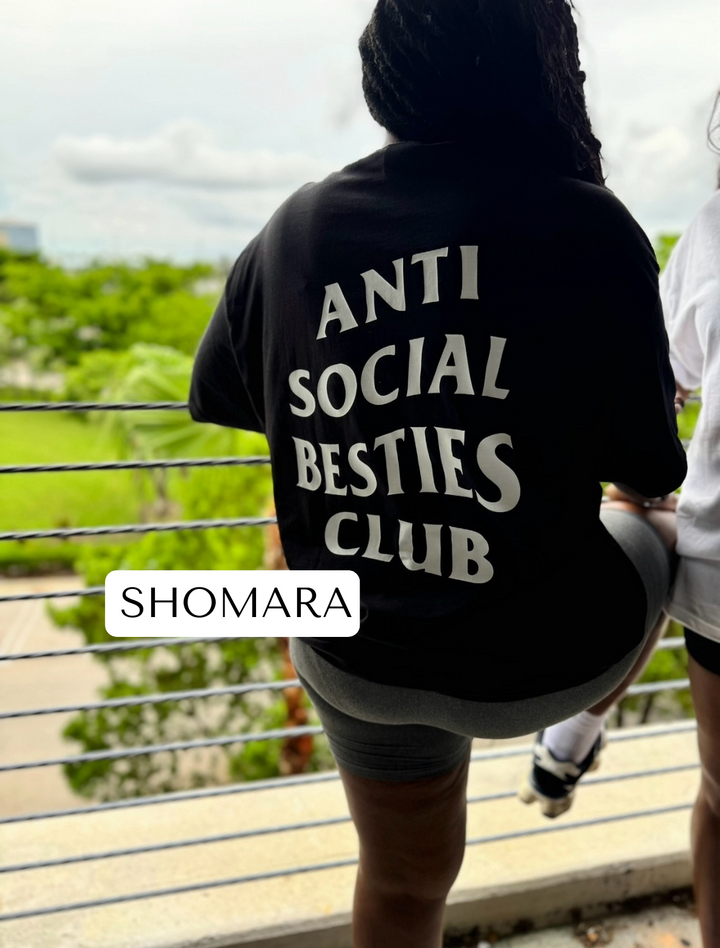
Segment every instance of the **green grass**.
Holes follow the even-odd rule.
[[[0,531],[43,529],[57,527],[73,527],[132,522],[136,519],[147,492],[131,471],[44,474],[16,474],[0,475]],[[105,460],[117,459],[117,451],[98,425],[75,416],[58,413],[28,414],[0,414],[0,464],[23,464]],[[78,545],[60,541],[28,541],[23,543],[0,543],[0,566],[16,563],[31,568],[33,563],[56,560],[66,563],[72,560]]]

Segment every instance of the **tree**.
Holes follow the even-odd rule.
[[[122,351],[137,342],[170,345],[189,355],[195,351],[217,299],[203,294],[201,282],[216,272],[204,263],[183,268],[147,259],[140,267],[121,264],[94,265],[74,272],[48,263],[35,255],[20,255],[3,252],[0,262],[0,356],[29,360],[35,368],[60,370],[78,364],[81,354],[99,349]]]
[[[665,268],[673,250],[680,238],[681,234],[661,234],[657,239],[655,246],[655,251],[661,270]]]

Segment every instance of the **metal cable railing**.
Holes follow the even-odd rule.
[[[139,640],[123,643],[106,643],[75,648],[0,655],[0,662],[58,657],[89,653],[101,653],[119,651],[129,651],[150,648],[164,647],[220,641],[227,637],[200,637],[194,638]],[[15,596],[0,597],[0,603],[13,601],[50,599],[62,596],[80,596],[83,591],[74,590],[70,592],[27,594]],[[657,647],[658,650],[685,648],[685,640],[681,636],[661,640]],[[90,590],[86,590],[87,594],[98,595],[104,593],[104,587],[96,587]]]
[[[24,814],[0,818],[0,825],[74,816],[82,816],[132,808],[179,803],[212,797],[220,797],[309,785],[324,782],[333,782],[341,779],[336,771],[317,774],[306,774],[290,777],[255,781],[227,786],[177,792],[154,796],[130,798],[78,807]],[[608,739],[610,743],[622,743],[635,740],[667,737],[696,731],[696,721],[690,720],[667,724],[610,732]],[[471,763],[484,762],[531,755],[532,746],[528,744],[487,751],[476,751],[471,756]],[[651,776],[664,770],[642,772],[644,776]]]
[[[3,875],[149,854],[346,824],[351,817],[344,815],[234,831],[8,864],[0,867]],[[334,771],[217,787],[205,788],[1,817],[0,826],[224,797],[267,790],[306,786],[340,780]],[[52,766],[66,766],[262,741],[280,740],[322,734],[322,728],[310,725],[200,739],[103,749],[87,753],[0,765],[0,774]],[[230,877],[0,914],[0,923],[224,887],[356,865],[356,857]],[[135,695],[109,700],[0,711],[0,720],[23,719],[58,714],[158,705],[170,702],[199,701],[300,687],[295,679]],[[272,517],[238,518],[8,532],[0,534],[0,541],[179,531],[267,526],[276,522]],[[270,464],[267,457],[126,461],[0,466],[0,474],[30,474],[143,469],[237,467]],[[145,639],[0,655],[0,663],[89,654],[114,654],[228,640],[223,637]],[[467,846],[484,845],[524,837],[647,818],[687,810],[692,805],[688,802],[467,839]],[[36,403],[0,403],[0,412],[187,410],[186,402],[107,403],[87,402],[40,402]],[[696,770],[697,761],[588,778],[583,785],[593,787]],[[688,733],[696,729],[694,720],[611,732],[608,739],[613,743]],[[103,595],[104,586],[0,596],[0,604]],[[530,755],[530,744],[475,752],[471,756],[472,764]],[[627,694],[637,696],[689,688],[686,678],[670,681],[648,682],[632,686]],[[515,789],[467,797],[471,805],[514,798]],[[658,649],[683,649],[682,637],[663,640]]]
[[[127,848],[13,865],[0,866],[0,874],[46,868],[135,855],[145,854],[189,847],[311,829],[324,828],[351,822],[351,816],[337,817],[278,825],[228,833]],[[690,763],[598,777],[589,777],[582,785],[591,787],[630,780],[666,775],[699,769],[699,763]],[[516,789],[467,797],[467,805],[511,799],[517,795]]]
[[[304,726],[259,732],[255,733],[251,732],[220,737],[181,741],[135,747],[124,747],[120,749],[106,749],[82,754],[0,765],[0,773],[62,765],[74,765],[96,761],[113,760],[169,752],[224,746],[262,741],[276,740],[322,734],[323,730],[318,726]]]
[[[215,688],[196,689],[140,695],[136,696],[82,704],[57,706],[5,712],[0,712],[0,720],[24,718],[44,715],[134,707],[194,699],[200,699],[224,696],[238,696],[265,691],[282,690],[294,687],[301,687],[298,679],[237,685]]]
[[[38,401],[36,402],[0,402],[0,412],[56,412],[61,411],[80,412],[103,411],[124,411],[187,410],[189,406],[187,402],[92,402],[44,402]]]
[[[305,821],[187,839],[60,858],[0,866],[0,873],[21,872],[212,844],[310,829],[319,829],[350,822],[349,815],[310,821]],[[354,858],[237,876],[231,878],[56,905],[0,914],[0,922],[5,922],[66,912],[99,908],[110,905],[192,892],[356,865],[358,859]],[[24,820],[109,811],[124,807],[177,802],[222,795],[340,779],[336,772],[270,781],[263,781],[253,784],[168,795],[164,797],[125,801],[71,810],[4,819],[1,823],[20,822]],[[591,827],[635,819],[649,818],[690,809],[692,802],[660,807],[651,807],[630,812],[540,827],[522,829],[468,839],[467,846],[495,843],[524,837]],[[589,787],[630,780],[661,776],[698,769],[698,763],[694,762],[590,778],[584,784]],[[610,740],[621,741],[680,733],[691,730],[695,722],[681,722],[675,725],[639,729],[631,734],[610,734]],[[506,757],[527,755],[532,749],[528,745],[493,751],[475,752],[471,758],[473,763]],[[468,804],[477,804],[513,798],[517,792],[513,790],[468,797]]]
[[[66,539],[87,536],[102,536],[126,534],[143,534],[155,532],[171,532],[243,527],[254,527],[271,525],[277,522],[275,517],[264,517],[262,518],[236,518],[157,523],[119,525],[75,528],[63,528],[44,530],[5,532],[0,532],[0,541],[22,541],[34,539],[61,538]]]
[[[0,765],[0,773],[53,766],[78,764],[104,760],[115,760],[159,753],[172,752],[280,739],[292,738],[323,733],[322,727],[302,726],[218,737],[151,745],[131,746],[118,749],[105,749],[82,754]],[[517,749],[509,749],[505,751],[495,751],[483,759],[498,759],[530,752],[528,747],[521,752]],[[672,726],[667,726],[662,733],[678,733],[684,730],[694,730],[695,722],[689,722],[688,726],[677,730]],[[293,687],[290,682],[283,687]],[[162,698],[162,695],[152,696]]]
[[[225,696],[239,696],[251,693],[301,687],[301,682],[297,679],[255,683],[223,687],[137,695],[130,697],[81,704],[27,709],[14,711],[0,712],[0,721],[5,720],[55,714],[144,706],[169,702]],[[663,691],[688,689],[690,685],[689,678],[647,683],[631,686],[626,694],[633,696],[658,693]]]
[[[354,866],[358,864],[358,857],[351,857],[346,859],[237,876],[226,879],[196,883],[73,903],[68,903],[16,912],[0,914],[0,922],[31,918],[71,911],[104,907],[111,905],[212,889],[298,875],[307,873]],[[661,807],[656,807],[620,814],[525,829],[467,839],[466,846],[489,844],[508,840],[592,827],[630,820],[652,817],[689,810],[694,804],[689,802]]]
[[[6,662],[47,658],[52,658],[85,654],[97,654],[132,651],[148,649],[222,641],[228,637],[199,637],[195,638],[180,638],[142,639],[120,643],[104,643],[65,649],[38,651],[26,653],[12,653],[0,655],[0,662]],[[40,594],[31,598],[36,599],[52,598],[53,594]],[[16,597],[7,597],[6,601],[17,601]],[[104,587],[99,587],[99,593],[104,593]],[[27,597],[17,597],[23,599]]]
[[[96,471],[204,468],[247,466],[261,466],[270,464],[270,458],[265,456],[241,457],[138,461],[89,462],[56,464],[12,465],[0,465],[0,475],[6,474],[65,473],[71,472]]]
[[[68,411],[78,412],[111,411],[187,410],[190,405],[186,402],[104,402],[39,402],[0,402],[0,412],[45,412]],[[698,395],[690,395],[685,403],[699,403],[702,398]]]

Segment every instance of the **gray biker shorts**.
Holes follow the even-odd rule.
[[[671,584],[673,559],[656,530],[642,517],[624,510],[602,509],[600,519],[634,565],[645,586],[648,605],[644,639],[635,649],[592,681],[555,693],[511,702],[484,702],[451,697],[428,691],[368,682],[333,666],[300,639],[291,639],[291,656],[297,672],[317,712],[338,765],[355,775],[380,780],[403,781],[422,779],[446,773],[466,758],[473,738],[503,739],[529,734],[566,719],[598,703],[618,687],[635,664],[647,638],[660,617]]]

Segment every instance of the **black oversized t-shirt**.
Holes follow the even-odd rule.
[[[687,470],[673,412],[674,385],[658,293],[656,260],[646,237],[621,203],[607,190],[555,175],[526,160],[493,158],[479,143],[393,144],[294,194],[240,255],[196,358],[190,402],[194,419],[267,433],[272,457],[276,508],[283,545],[290,569],[353,569],[360,577],[365,620],[352,639],[306,639],[330,662],[366,679],[481,700],[511,700],[554,691],[591,679],[631,650],[644,635],[645,591],[632,565],[599,522],[600,481],[622,482],[651,497],[678,488]]]

